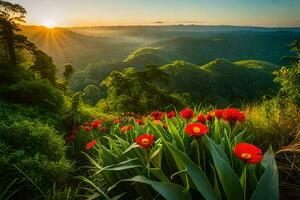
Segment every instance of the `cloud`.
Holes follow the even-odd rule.
[[[188,24],[205,24],[209,22],[205,21],[178,21],[175,23]]]
[[[151,23],[155,24],[163,24],[165,22],[161,21],[156,21]]]

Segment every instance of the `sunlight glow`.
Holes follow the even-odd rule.
[[[51,29],[52,27],[53,29],[56,25],[55,21],[51,19],[49,19],[45,20],[42,24],[44,26]]]

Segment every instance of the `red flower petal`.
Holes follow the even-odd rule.
[[[142,134],[144,135],[139,135],[136,139],[136,143],[141,147],[146,149],[150,147],[154,141],[155,136],[151,134]]]

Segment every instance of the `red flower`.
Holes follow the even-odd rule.
[[[135,119],[135,123],[140,125],[144,125],[144,121],[140,119]]]
[[[88,126],[85,126],[85,130],[86,132],[90,132],[91,130],[92,129]]]
[[[168,129],[168,125],[165,123],[163,126],[164,129]]]
[[[70,130],[71,135],[72,134],[75,134],[77,132],[75,131],[77,130],[74,129]]]
[[[201,114],[197,116],[197,122],[199,122],[203,124],[207,123],[206,122],[206,118],[204,114]]]
[[[173,118],[175,117],[175,113],[176,112],[172,111],[167,113],[167,117],[168,119]]]
[[[238,144],[237,144],[233,151],[236,156],[237,157],[242,160],[248,163],[251,163],[256,164],[260,163],[263,158],[263,154],[262,150],[254,145],[246,143],[240,143]]]
[[[208,121],[212,121],[213,117],[211,113],[207,113],[206,118]]]
[[[102,123],[106,122],[107,119],[104,117],[102,117],[101,121]]]
[[[89,126],[89,122],[87,121],[85,121],[84,124],[84,126]]]
[[[122,126],[120,129],[122,133],[125,133],[132,129],[134,127],[132,125],[128,125],[126,126]]]
[[[90,142],[86,144],[85,148],[85,152],[86,151],[90,149],[96,144],[96,140],[94,140],[90,141]]]
[[[151,116],[152,116],[154,120],[162,120],[162,118],[164,114],[164,112],[156,111],[152,112],[151,111]]]
[[[239,121],[240,122],[244,122],[246,119],[244,113],[239,110],[240,109],[232,108],[228,108],[223,111],[223,113],[222,118],[227,121],[231,122],[235,122]]]
[[[163,125],[162,121],[160,120],[153,120],[153,123],[157,125]]]
[[[115,124],[119,124],[120,123],[120,119],[114,119],[113,122]]]
[[[219,109],[218,109],[214,111],[214,116],[219,119],[222,118],[223,114],[224,111]]]
[[[82,130],[83,126],[81,125],[80,125],[76,128],[78,130]]]
[[[188,134],[190,136],[200,136],[208,133],[208,127],[206,125],[198,123],[191,123],[187,125],[185,129],[186,134]]]
[[[66,143],[70,141],[75,140],[76,136],[75,138],[75,135],[71,135],[69,136],[65,139],[65,141]]]
[[[91,124],[91,125],[95,130],[100,124],[100,123],[98,119],[95,119]]]
[[[150,147],[154,141],[155,136],[151,134],[142,134],[144,135],[139,135],[136,139],[136,143],[141,147],[145,148],[146,149]]]
[[[189,108],[187,108],[183,109],[180,113],[180,116],[185,119],[189,119],[193,118],[194,114],[193,110]]]

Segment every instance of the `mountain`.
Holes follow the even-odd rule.
[[[111,61],[125,57],[136,48],[140,46],[137,42],[127,42],[123,40],[120,40],[103,37],[97,37],[89,36],[77,33],[64,28],[48,29],[44,27],[32,26],[24,26],[21,33],[25,35],[41,49],[49,55],[53,57],[55,63],[60,67],[66,63],[70,63],[74,65],[79,69],[85,67],[87,64],[100,62]]]
[[[296,39],[300,38],[300,28],[272,28],[250,27],[220,26],[213,26],[179,25],[177,26],[126,26],[104,27],[85,27],[48,29],[43,27],[35,26],[22,26],[22,32],[41,49],[51,56],[60,69],[63,64],[70,63],[80,69],[82,69],[91,63],[105,63],[125,60],[130,65],[143,65],[152,63],[160,65],[168,63],[178,59],[199,65],[203,65],[217,58],[225,58],[233,61],[248,60],[261,60],[272,63],[278,64],[282,64],[280,57],[290,54],[287,45]],[[126,57],[134,51],[145,53],[145,55],[137,55],[133,54],[131,58]]]
[[[287,44],[288,44],[295,40],[300,38],[300,34],[297,32],[244,32],[228,32],[226,33],[213,33],[209,34],[207,33],[194,37],[183,37],[160,41],[148,45],[149,47],[158,48],[162,51],[169,52],[169,55],[163,54],[162,55],[171,60],[177,57],[183,60],[200,65],[205,64],[217,58],[225,58],[233,61],[246,60],[262,60],[268,62],[279,64],[282,64],[281,57],[290,54]]]

